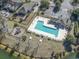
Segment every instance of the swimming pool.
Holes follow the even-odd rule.
[[[58,35],[59,29],[50,28],[46,26],[44,26],[44,22],[42,21],[37,21],[37,23],[35,27],[35,29],[45,32],[51,34],[55,35],[57,38]]]

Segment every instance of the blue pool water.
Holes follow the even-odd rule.
[[[56,36],[58,36],[58,33],[59,29],[50,28],[45,26],[44,27],[44,22],[42,21],[37,21],[37,23],[35,27],[35,29],[37,29],[44,32],[52,34]]]

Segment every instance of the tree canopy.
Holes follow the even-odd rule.
[[[44,10],[48,8],[49,8],[49,0],[41,0],[40,10]]]
[[[60,9],[61,5],[61,4],[63,1],[64,0],[54,0],[55,6],[53,10],[56,14]]]
[[[79,3],[79,0],[73,0],[73,3]]]
[[[78,8],[74,10],[73,11],[71,14],[71,20],[75,21],[79,21],[79,8]]]
[[[54,0],[54,4],[55,3],[59,1],[61,3],[65,0]]]
[[[73,42],[74,38],[75,39],[72,35],[68,34],[66,38],[66,40],[71,41],[69,42]]]

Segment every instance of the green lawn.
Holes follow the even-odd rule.
[[[70,53],[69,55],[65,56],[66,57],[62,59],[77,59],[75,56],[77,55],[74,53]]]
[[[18,59],[18,58],[11,56],[6,52],[5,51],[0,49],[0,59]]]
[[[14,23],[13,21],[9,21],[7,22],[8,28],[13,29]]]

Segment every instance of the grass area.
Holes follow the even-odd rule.
[[[5,50],[6,46],[2,45],[2,44],[0,45],[0,59],[30,59],[30,57],[22,54],[19,55],[19,52],[16,51],[14,51],[14,53],[13,54],[10,54],[11,51],[12,49],[11,48],[7,48],[7,50]],[[19,56],[18,56],[19,55]]]
[[[3,50],[0,49],[0,59],[19,59],[16,57],[10,56],[8,53]]]
[[[76,54],[77,53],[70,53],[70,54],[64,57],[63,59],[76,59],[78,58],[75,58]]]
[[[9,29],[13,29],[14,23],[13,21],[9,21],[8,20],[7,25]]]

